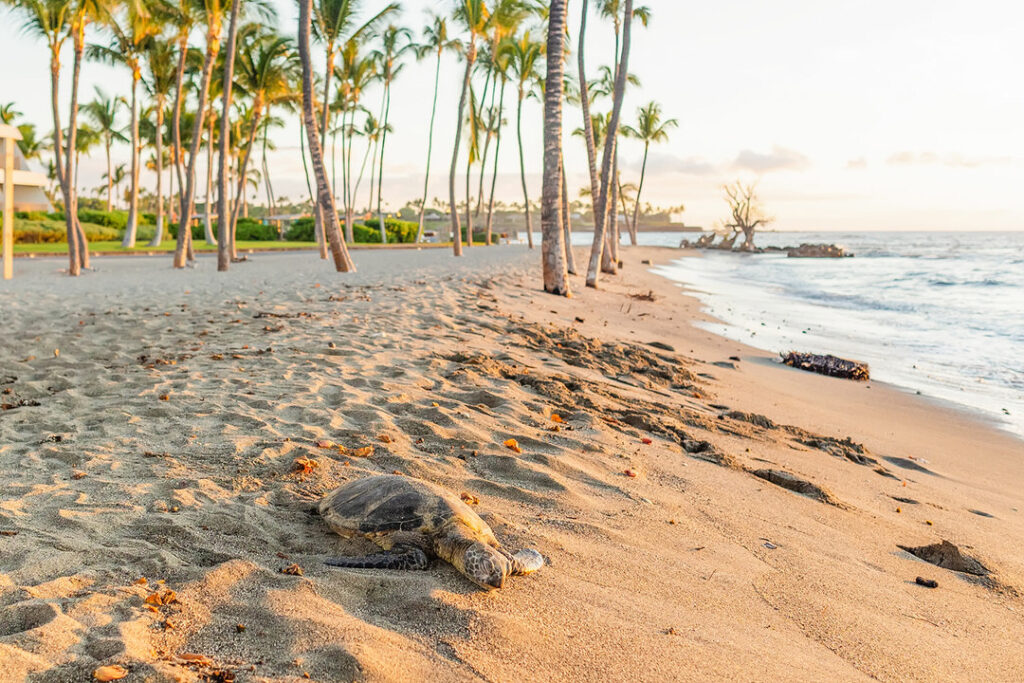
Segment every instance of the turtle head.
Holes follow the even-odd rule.
[[[511,573],[511,566],[509,560],[494,548],[484,543],[478,541],[469,545],[462,554],[453,562],[468,578],[481,587],[488,590],[502,588],[506,577]]]

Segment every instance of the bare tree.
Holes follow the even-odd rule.
[[[732,229],[734,233],[733,240],[741,231],[745,237],[740,249],[744,251],[754,250],[753,237],[756,229],[771,223],[775,219],[765,215],[759,199],[756,194],[756,182],[745,185],[738,180],[722,187],[731,213],[731,222],[724,223],[724,227]]]

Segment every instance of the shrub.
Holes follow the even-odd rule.
[[[14,228],[14,242],[22,244],[58,243],[66,242],[66,229],[65,222],[46,219],[44,220],[16,220]],[[113,241],[119,239],[119,235],[117,231],[111,228],[82,221],[82,226],[88,241]]]
[[[114,211],[108,212],[99,210],[81,209],[78,213],[79,221],[92,223],[103,226],[114,228],[118,230],[122,231],[126,228],[128,213],[123,211]]]
[[[311,242],[316,242],[315,227],[315,220],[311,217],[303,217],[292,222],[285,234],[285,238],[290,241]]]
[[[279,239],[278,229],[272,225],[265,225],[255,219],[249,218],[240,218],[237,222],[235,236],[237,241],[275,241]]]
[[[366,225],[355,223],[353,226],[353,239],[355,243],[381,243],[379,229],[368,227]]]
[[[203,222],[194,223],[191,229],[193,241],[203,240],[205,234]],[[171,239],[177,239],[178,229],[178,223],[169,223],[166,227],[167,233]],[[216,223],[213,223],[213,229],[215,235],[216,233]]]
[[[385,221],[385,229],[389,243],[411,243],[415,241],[416,235],[418,228],[418,223],[410,221],[405,221],[388,218]],[[371,241],[380,243],[379,226],[379,221],[375,218],[371,218],[364,221],[365,226],[373,230],[377,238]],[[357,236],[356,241],[361,241]]]

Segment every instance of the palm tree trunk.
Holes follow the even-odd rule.
[[[66,175],[68,179],[71,208],[68,212],[72,217],[77,237],[77,248],[80,266],[89,270],[90,263],[87,239],[78,216],[77,189],[78,165],[77,138],[78,90],[80,79],[81,66],[84,49],[84,33],[85,23],[81,22],[75,27],[74,52],[74,59],[70,108],[68,150],[74,150],[74,173],[70,172],[72,155],[68,151],[68,171]],[[70,182],[73,177],[75,182]]]
[[[621,55],[616,71],[613,107],[604,144],[604,155],[602,160],[601,187],[595,207],[595,218],[598,222],[595,231],[595,243],[591,255],[587,278],[587,286],[596,287],[598,279],[598,266],[601,259],[601,244],[597,241],[604,238],[604,226],[600,224],[608,211],[609,183],[614,181],[612,174],[612,165],[625,86],[625,82],[628,71],[628,61],[631,39],[631,26],[633,10],[633,0],[625,0],[625,20],[623,25]],[[585,79],[581,68],[581,92],[583,101],[587,102]],[[581,26],[581,48],[579,52],[580,65],[582,68],[582,49],[583,31]],[[584,115],[589,123],[589,105],[586,106]],[[586,11],[587,0],[583,0],[584,12]]]
[[[561,214],[567,273],[575,276],[577,273],[575,258],[571,242],[571,217],[569,196],[568,192],[566,175],[564,165],[564,152],[560,160],[561,192],[562,199],[561,208]]]
[[[541,247],[544,288],[546,292],[566,297],[571,296],[567,272],[565,239],[562,224],[562,205],[565,199],[562,195],[562,109],[564,82],[563,41],[565,29],[567,0],[552,0],[550,5],[547,46],[545,99],[544,104],[544,148],[541,223],[542,233],[542,243]]]
[[[519,153],[521,184],[524,195],[525,214],[526,230],[529,248],[533,250],[532,227],[532,221],[530,211],[530,202],[525,175],[525,167],[523,145],[521,127],[524,93],[522,85],[520,85],[517,109],[517,133]]]
[[[207,48],[201,78],[197,107],[190,148],[185,195],[182,202],[182,211],[179,227],[174,262],[174,268],[185,268],[187,249],[191,242],[191,224],[195,187],[196,165],[199,144],[202,137],[203,122],[214,61],[219,50],[219,38],[220,26],[211,26],[207,36]]]
[[[307,188],[309,194],[314,220],[314,233],[319,248],[320,258],[326,260],[328,256],[326,243],[323,231],[322,215],[317,198],[313,190],[310,179],[306,156],[305,141],[307,137],[304,118],[300,116],[300,153],[302,157],[304,172]]]
[[[616,150],[613,154],[613,161],[612,172],[608,188],[609,196],[608,203],[611,235],[613,236],[611,254],[612,261],[616,270],[619,268],[620,260],[619,252],[621,243],[621,235],[618,218],[618,198],[620,185],[618,181],[618,169],[617,146]]]
[[[232,220],[228,202],[229,198],[228,171],[230,141],[230,115],[232,96],[233,77],[240,5],[240,0],[232,0],[228,30],[228,35],[223,70],[222,93],[222,105],[220,127],[218,181],[218,271],[227,271],[229,267],[232,245],[230,241]]]
[[[503,111],[503,105],[506,83],[506,79],[502,76],[502,83],[501,87],[497,117],[498,127],[496,132],[494,161],[491,186],[489,196],[486,226],[486,243],[488,246],[493,243],[492,234],[496,184],[501,137],[501,118]]]
[[[254,118],[240,165],[237,192],[230,216],[232,232],[234,234],[239,216],[240,202],[244,208],[247,204],[245,199],[247,175],[247,170],[257,131],[262,115],[262,103],[258,108],[254,103]],[[235,249],[234,238],[232,239],[232,249]]]
[[[156,157],[156,193],[157,197],[156,216],[156,223],[154,235],[148,246],[159,246],[162,240],[164,225],[163,176],[163,161],[162,157],[163,147],[162,139],[163,133],[164,115],[162,98],[158,98],[157,105]]]
[[[183,203],[185,198],[183,190],[185,186],[182,167],[183,156],[181,140],[181,118],[183,83],[188,49],[188,34],[179,38],[179,61],[176,75],[174,109],[172,116],[173,149],[175,174],[177,176],[179,192],[179,216],[184,213]],[[108,168],[109,166],[109,140],[108,142]]]
[[[476,209],[476,216],[479,216],[482,209],[484,197],[484,183],[486,175],[487,160],[491,138],[491,131],[489,125],[485,138],[483,154],[481,160],[481,169],[479,177],[478,190],[478,199]],[[494,107],[495,93],[497,90],[497,80],[498,76],[497,71],[494,67],[492,57],[492,62],[489,66],[484,90],[482,94],[481,106],[486,99],[491,80],[493,75],[494,84],[490,93],[491,97],[489,109],[491,116],[488,122],[493,125],[494,121]],[[492,45],[492,55],[496,48],[496,43]]]
[[[578,51],[577,51],[582,111],[584,123],[584,134],[588,157],[588,168],[591,186],[591,200],[594,223],[594,234],[586,282],[587,286],[596,287],[597,283],[599,266],[604,257],[606,237],[605,232],[605,214],[596,210],[600,191],[596,163],[596,148],[589,104],[589,95],[584,62],[584,50],[588,4],[588,0],[583,0],[582,4]]]
[[[327,45],[326,56],[326,68],[324,82],[324,90],[322,116],[320,132],[320,137],[321,151],[326,150],[327,144],[327,137],[329,130],[330,106],[330,93],[331,81],[333,77],[335,56],[335,46],[331,43]],[[328,211],[327,207],[321,204],[321,212],[324,213]],[[331,217],[329,220],[331,224],[336,223],[336,217]],[[332,168],[334,163],[334,155],[332,149]],[[327,216],[322,216],[326,226]],[[334,198],[332,186],[332,200]]]
[[[636,238],[638,230],[638,221],[640,210],[640,206],[641,194],[645,177],[645,173],[649,147],[649,142],[645,142],[645,147],[641,171],[635,202],[634,211],[632,219],[632,231],[631,235],[633,239],[633,244],[636,245]]]
[[[55,169],[64,201],[66,230],[68,246],[69,264],[68,275],[73,276],[79,276],[81,267],[78,249],[78,235],[73,216],[69,210],[71,205],[68,180],[62,154],[63,148],[62,131],[59,112],[59,82],[60,64],[58,51],[52,49],[50,62],[51,72],[51,101],[54,126],[53,136],[54,140]]]
[[[466,205],[466,246],[471,248],[473,239],[472,203],[471,186],[471,172],[472,168],[471,157],[467,156],[466,179],[465,187]]]
[[[390,108],[390,79],[385,81],[384,94],[383,118],[381,138],[380,155],[377,198],[377,211],[382,244],[387,244],[386,226],[382,209],[382,184],[384,160],[388,121]]]
[[[440,68],[442,52],[442,46],[438,50],[435,71],[435,79],[432,109],[428,133],[428,145],[423,197],[419,213],[418,228],[415,243],[419,243],[422,239],[424,228],[424,218],[428,192],[430,168],[434,128],[437,106]]]
[[[208,122],[208,128],[206,150],[207,148],[206,187],[206,194],[204,224],[204,239],[208,245],[217,245],[218,241],[213,233],[212,222],[213,202],[212,204],[213,190],[214,142],[214,126],[215,120],[212,112],[207,116]]]
[[[129,209],[126,228],[122,243],[123,247],[131,248],[135,246],[138,218],[138,205],[140,165],[139,113],[137,93],[138,83],[141,77],[137,69],[133,67],[131,94],[131,145],[132,149],[130,174]]]
[[[112,210],[113,184],[112,179],[112,169],[111,152],[112,140],[110,135],[107,134],[105,142],[106,161],[107,171],[107,191],[106,210],[109,214]]]
[[[336,211],[323,160],[321,145],[316,130],[313,95],[313,69],[310,56],[310,43],[312,0],[300,0],[299,7],[298,49],[302,68],[303,114],[310,152],[310,157],[317,183],[318,201],[325,209],[325,222],[324,226],[326,235],[329,241],[336,268],[338,272],[355,272],[355,267],[351,260],[348,250],[341,238]]]
[[[354,212],[354,201],[355,193],[352,183],[353,170],[352,165],[352,152],[354,145],[354,136],[355,115],[357,102],[353,102],[349,119],[349,125],[343,129],[343,152],[347,143],[347,151],[343,160],[343,175],[345,186],[344,200],[345,204],[345,229],[346,235],[353,232]]]
[[[467,53],[466,67],[458,109],[457,125],[449,178],[449,193],[451,217],[451,226],[454,256],[462,256],[461,229],[456,202],[455,183],[463,122],[463,118],[473,65],[475,61],[477,48],[475,34],[471,34],[469,47]]]

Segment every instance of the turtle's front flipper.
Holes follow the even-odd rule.
[[[411,547],[404,547],[391,551],[359,557],[339,557],[326,560],[325,564],[335,567],[349,568],[416,570],[422,570],[428,567],[428,559],[426,553],[419,548]]]
[[[525,575],[536,571],[542,568],[545,563],[544,557],[537,551],[532,549],[524,549],[512,554],[500,548],[500,552],[510,561],[510,575]]]

